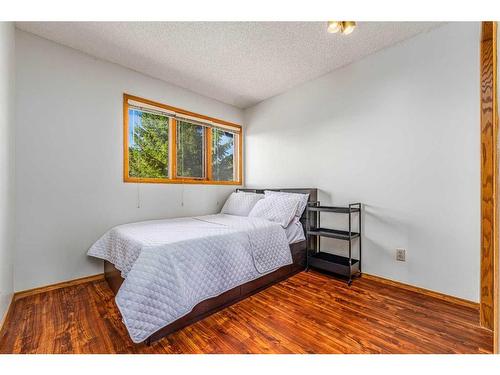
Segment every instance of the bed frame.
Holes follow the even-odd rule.
[[[305,269],[306,263],[306,249],[314,250],[316,245],[315,240],[306,236],[306,240],[290,245],[292,255],[293,263],[289,265],[281,267],[274,271],[261,277],[231,289],[218,296],[203,301],[196,305],[190,313],[167,325],[154,333],[144,341],[147,345],[189,325],[256,293]],[[124,280],[121,276],[119,271],[109,262],[105,260],[104,266],[105,279],[115,296]],[[269,190],[285,192],[305,193],[309,194],[309,202],[317,202],[317,189],[265,189]],[[308,219],[305,211],[301,218],[301,222],[305,231],[306,225],[306,220],[315,220],[315,215]],[[264,189],[238,189],[236,191],[263,193]],[[311,226],[316,225],[312,221]]]

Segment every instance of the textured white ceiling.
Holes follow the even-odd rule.
[[[30,32],[105,60],[110,61],[201,94],[241,108],[245,108],[354,61],[374,52],[437,26],[440,23],[420,22],[361,22],[353,33],[347,36],[326,33],[326,22],[101,22],[21,22],[16,24],[18,28]]]

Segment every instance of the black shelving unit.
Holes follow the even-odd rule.
[[[348,278],[348,285],[351,285],[354,276],[359,276],[361,273],[361,255],[362,251],[361,238],[361,203],[353,203],[346,207],[324,206],[320,205],[320,202],[311,202],[307,208],[306,230],[308,238],[307,244],[314,244],[307,251],[307,270],[312,267],[341,275]],[[328,228],[321,227],[321,212],[329,213],[348,214],[348,231]],[[327,237],[341,240],[348,241],[348,256],[346,257],[321,251],[321,237]],[[359,249],[358,258],[354,258],[352,253],[353,239],[357,239]],[[358,221],[358,232],[352,231],[353,218],[356,214]],[[310,226],[312,222],[315,226]],[[314,238],[311,242],[311,237]]]

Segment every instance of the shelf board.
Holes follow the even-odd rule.
[[[308,264],[312,267],[318,268],[327,271],[339,274],[345,276],[350,276],[360,272],[359,265],[359,260],[352,258],[351,261],[351,265],[349,265],[349,258],[337,255],[324,252],[319,252],[314,254],[310,254],[308,258]]]
[[[319,253],[311,254],[310,256],[311,258],[315,258],[324,260],[338,264],[348,266],[349,264],[349,258],[329,253],[325,252],[317,252]],[[352,258],[352,265],[356,264],[360,260]]]
[[[327,212],[340,213],[344,213],[348,214],[349,212],[349,207],[345,207],[325,206],[308,206],[308,210],[310,211],[317,212]],[[350,212],[353,213],[360,212],[360,209],[357,207],[353,207]]]
[[[338,230],[323,228],[310,228],[310,230],[306,233],[309,235],[321,236],[338,239],[343,240],[349,240],[349,232],[347,231]],[[359,233],[355,232],[351,232],[351,239],[353,239],[359,237]]]

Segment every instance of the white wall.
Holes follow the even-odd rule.
[[[14,214],[14,122],[14,27],[13,23],[0,22],[0,325],[11,300],[13,289]]]
[[[245,111],[246,137],[246,186],[319,187],[321,201],[326,204],[343,204],[359,201],[365,203],[363,247],[363,271],[369,273],[475,301],[479,301],[480,229],[479,51],[479,23],[452,23],[418,36],[312,81]],[[407,248],[407,262],[395,262],[396,247]],[[328,243],[339,247],[344,244]]]
[[[166,185],[162,184],[126,184],[122,182],[122,94],[125,92],[237,123],[243,122],[241,110],[92,57],[16,29],[16,50],[17,64],[16,101],[17,131],[16,135],[17,215],[15,270],[14,287],[16,291],[102,272],[102,262],[86,257],[86,251],[107,229],[118,224],[141,220],[215,212],[235,186]],[[140,208],[136,207],[140,193]]]

